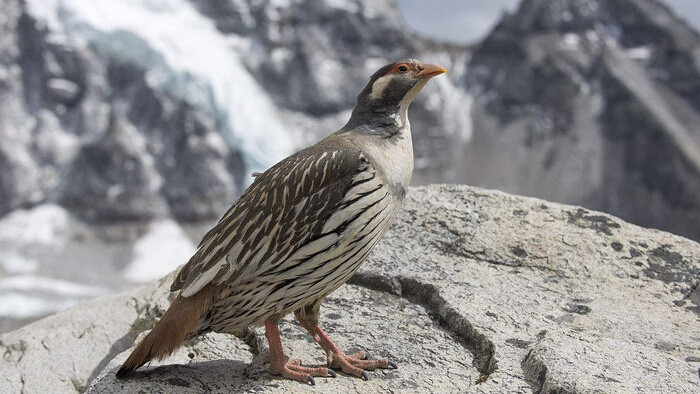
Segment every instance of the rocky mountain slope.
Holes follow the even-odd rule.
[[[165,0],[155,1],[9,0],[3,3],[0,73],[0,141],[0,214],[44,201],[58,202],[82,218],[97,222],[173,216],[186,221],[216,218],[246,185],[251,172],[264,169],[284,156],[336,130],[346,121],[355,96],[373,70],[390,60],[411,56],[446,64],[451,73],[430,86],[410,111],[416,148],[416,185],[432,182],[467,183],[601,209],[637,223],[700,239],[700,143],[699,36],[654,0],[524,0],[517,12],[506,16],[475,50],[432,43],[407,32],[391,0],[335,1]]]
[[[476,97],[473,113],[474,122],[472,139],[463,152],[465,171],[460,181],[543,198],[577,204],[613,213],[641,225],[664,229],[698,239],[700,229],[700,37],[659,2],[644,0],[524,0],[516,14],[507,16],[474,52],[463,80]]]
[[[114,372],[135,342],[147,332],[172,300],[168,289],[172,274],[153,284],[116,295],[101,297],[9,333],[0,335],[0,392],[42,393],[47,392],[133,393],[266,392],[360,392],[591,393],[608,392],[621,393],[696,392],[700,381],[700,344],[698,336],[700,245],[684,238],[631,225],[615,217],[585,209],[463,186],[433,186],[411,189],[401,214],[359,274],[326,301],[321,318],[331,335],[346,349],[365,347],[375,356],[388,356],[399,364],[399,369],[371,372],[369,382],[339,374],[335,379],[318,378],[314,389],[300,383],[277,379],[266,372],[267,350],[261,331],[250,332],[243,340],[223,334],[209,334],[191,342],[163,362],[153,363],[129,380],[115,380]],[[286,350],[308,363],[323,363],[324,355],[291,319],[285,319],[281,329]]]
[[[359,91],[375,68],[397,58],[426,53],[424,42],[407,35],[392,3],[371,1],[333,2],[276,2],[163,0],[158,2],[66,1],[9,1],[3,3],[3,52],[1,102],[5,115],[0,125],[3,147],[0,151],[0,214],[43,201],[57,201],[84,219],[102,221],[145,219],[172,215],[181,220],[198,220],[217,217],[248,182],[250,172],[263,170],[303,146],[333,132],[344,123]],[[419,129],[437,128],[441,134],[457,134],[468,127],[468,97],[452,83],[445,81],[431,91],[432,104],[424,100],[415,106]],[[448,96],[458,99],[450,106],[439,105]]]

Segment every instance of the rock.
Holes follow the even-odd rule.
[[[163,313],[172,297],[167,290],[173,274],[153,285],[114,296],[102,297],[0,337],[4,355],[0,365],[0,392],[42,392],[49,386],[53,392],[76,392],[87,388],[90,393],[143,392],[179,393],[212,392],[526,392],[623,393],[694,392],[700,383],[698,372],[698,279],[700,275],[700,245],[684,238],[631,225],[615,217],[575,207],[464,186],[434,186],[411,189],[399,217],[371,255],[363,269],[348,284],[330,296],[322,309],[322,323],[345,350],[365,348],[375,357],[387,356],[399,364],[399,369],[370,372],[369,382],[339,374],[338,378],[317,378],[315,388],[273,377],[266,372],[267,349],[261,329],[252,330],[243,340],[223,334],[209,334],[191,341],[166,360],[152,363],[130,379],[116,380],[113,374],[133,346]],[[286,317],[281,326],[284,346],[291,356],[310,364],[323,364],[323,354],[293,320]]]
[[[66,167],[75,156],[78,150],[79,140],[74,134],[66,133],[60,126],[59,119],[50,111],[42,110],[37,116],[37,124],[33,131],[31,151],[38,163],[42,164],[44,168],[53,169]],[[53,175],[58,178],[57,174]]]
[[[55,101],[65,104],[70,104],[74,102],[80,93],[80,87],[74,82],[65,79],[57,78],[52,78],[47,81],[47,89],[49,94],[53,99]]]
[[[162,185],[162,179],[156,170],[153,158],[147,150],[145,139],[130,123],[114,115],[105,134],[95,141],[83,146],[69,169],[61,188],[59,202],[72,209],[88,220],[112,221],[119,220],[134,220],[166,216],[167,206],[159,193]]]
[[[29,153],[30,133],[30,128],[23,109],[23,104],[20,100],[23,96],[23,71],[18,65],[22,56],[18,47],[19,36],[17,32],[21,13],[20,7],[12,2],[3,2],[0,6],[0,68],[0,115],[0,172],[0,217],[12,210],[32,205],[42,200],[45,196],[41,186],[41,172]]]
[[[44,191],[40,188],[41,175],[41,171],[31,158],[25,147],[14,138],[3,139],[3,130],[0,129],[0,139],[4,140],[0,148],[0,172],[2,175],[0,178],[0,216],[13,210],[36,204],[44,199]]]
[[[186,102],[176,101],[165,95],[155,93],[147,80],[148,74],[134,65],[117,62],[108,66],[109,85],[119,87],[117,95],[124,106],[120,111],[145,137],[149,153],[153,156],[156,168],[163,179],[162,193],[170,207],[171,212],[177,219],[190,221],[216,218],[230,206],[238,192],[238,186],[243,184],[242,177],[245,165],[235,162],[237,153],[230,149],[217,129],[217,122],[200,108]]]
[[[168,300],[165,286],[151,285],[127,293],[102,297],[87,302],[71,309],[46,318],[17,330],[0,336],[0,346],[3,350],[0,388],[2,392],[12,393],[19,392],[35,393],[60,392],[71,393],[84,391],[90,382],[114,356],[129,348],[133,342],[134,331],[141,331],[155,322],[147,316],[156,308],[159,299]]]

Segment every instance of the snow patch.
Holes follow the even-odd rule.
[[[55,299],[35,296],[31,296],[13,292],[7,293],[0,292],[0,317],[5,317],[17,319],[22,319],[47,315],[73,306],[77,304],[79,300],[71,299]]]
[[[70,222],[70,214],[63,208],[54,204],[44,204],[28,209],[19,209],[12,212],[0,220],[0,242],[6,242],[14,246],[29,245],[37,244],[46,245],[60,246],[66,243]]]
[[[474,100],[473,96],[458,88],[449,82],[446,78],[441,78],[430,82],[434,84],[428,87],[424,94],[427,100],[426,105],[427,108],[441,114],[443,118],[443,123],[446,130],[456,131],[455,137],[459,137],[461,142],[467,142],[471,140],[473,133],[473,128],[472,109]]]
[[[150,227],[146,234],[133,245],[133,259],[123,273],[125,278],[132,282],[143,283],[157,279],[169,273],[186,262],[197,250],[177,222],[169,219],[151,223]]]
[[[0,278],[0,291],[42,292],[63,296],[82,297],[92,297],[107,293],[107,289],[66,281],[67,280],[56,279],[32,275],[17,275],[9,277]]]
[[[35,260],[26,258],[14,252],[7,252],[0,255],[0,265],[5,272],[9,274],[26,274],[36,272],[39,265]]]
[[[577,49],[580,43],[580,39],[581,39],[579,35],[574,33],[566,33],[563,38],[563,42],[565,46],[571,49]]]
[[[648,46],[641,46],[639,47],[631,48],[626,51],[627,55],[631,58],[635,60],[649,60],[651,57],[652,49]]]
[[[360,7],[358,3],[347,0],[326,0],[326,3],[329,7],[345,11],[352,14],[360,12]]]

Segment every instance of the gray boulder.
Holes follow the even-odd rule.
[[[91,393],[308,392],[466,392],[619,393],[696,392],[700,383],[699,318],[700,245],[684,238],[628,224],[614,217],[576,207],[463,186],[433,186],[411,189],[400,216],[372,254],[364,269],[325,302],[321,319],[330,334],[347,350],[366,348],[374,357],[389,357],[399,364],[399,369],[371,372],[369,382],[339,374],[338,378],[318,378],[316,388],[274,377],[266,372],[267,347],[261,329],[252,330],[243,339],[212,333],[191,341],[163,362],[153,362],[128,380],[116,380],[113,374],[133,346],[165,311],[172,297],[167,290],[172,274],[157,283],[114,296],[103,297],[0,336],[0,392],[66,392],[87,391]],[[310,364],[323,364],[323,354],[292,319],[286,318],[280,327],[287,353]]]

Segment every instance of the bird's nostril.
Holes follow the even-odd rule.
[[[421,64],[422,65],[418,65],[417,67],[419,71],[422,71],[425,67],[425,66]]]

